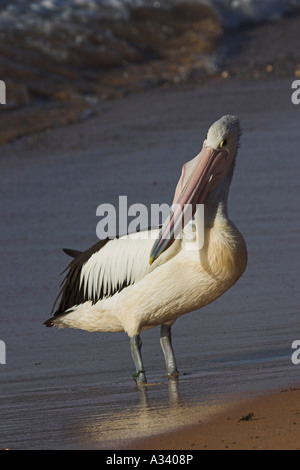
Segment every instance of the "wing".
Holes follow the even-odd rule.
[[[54,303],[52,313],[60,297],[59,304],[54,314],[55,316],[63,313],[75,306],[90,301],[94,304],[100,300],[109,297],[140,280],[157,266],[149,266],[149,257],[151,248],[159,232],[159,228],[146,230],[111,240],[109,239],[100,241],[84,252],[81,253],[73,250],[64,250],[69,254],[76,255],[66,269],[67,273],[61,285],[61,289]]]
[[[82,254],[82,252],[80,251],[75,250],[71,249],[68,249],[64,248],[63,251],[68,255],[73,258],[77,258],[78,256]]]

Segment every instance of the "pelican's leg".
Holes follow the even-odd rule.
[[[171,326],[166,324],[162,324],[161,327],[160,338],[160,342],[163,352],[165,360],[167,372],[168,376],[171,376],[178,375],[178,371],[177,369],[176,362],[172,346],[171,337]]]
[[[136,373],[132,375],[137,384],[142,383],[147,383],[146,377],[141,354],[141,350],[142,342],[139,334],[138,334],[130,338],[131,353],[135,364],[136,372]]]

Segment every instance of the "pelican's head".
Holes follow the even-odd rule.
[[[208,155],[208,159],[214,160],[213,161],[214,170],[212,167],[209,172],[212,178],[211,184],[208,188],[208,193],[218,186],[223,179],[227,176],[230,171],[230,176],[231,178],[239,142],[239,138],[241,134],[239,119],[235,116],[229,115],[225,115],[211,126],[207,134],[206,139],[203,144],[203,149],[199,156],[204,154]]]
[[[181,231],[195,213],[198,204],[204,204],[210,193],[220,186],[223,181],[226,177],[231,180],[237,151],[240,133],[239,119],[235,116],[225,115],[211,126],[208,131],[207,136],[203,143],[203,147],[200,153],[193,161],[192,166],[190,163],[183,165],[181,178],[178,183],[170,215],[165,222],[152,248],[150,256],[150,264],[159,257],[161,253],[170,247]]]

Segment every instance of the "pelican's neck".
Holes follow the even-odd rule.
[[[206,228],[211,228],[216,223],[229,220],[228,211],[228,207],[227,203],[231,181],[231,177],[230,179],[227,175],[217,188],[210,193],[206,199],[204,207],[205,225]]]

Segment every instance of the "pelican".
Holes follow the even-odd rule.
[[[201,308],[213,302],[234,285],[246,269],[247,261],[247,249],[243,236],[228,216],[227,200],[234,169],[241,131],[238,117],[225,115],[211,126],[203,143],[203,148],[197,156],[183,165],[181,175],[176,188],[170,214],[162,226],[113,239],[102,240],[83,252],[64,250],[74,258],[67,268],[67,272],[49,319],[44,323],[49,327],[82,329],[92,332],[126,332],[130,339],[131,354],[135,365],[134,378],[137,384],[147,383],[141,351],[142,344],[140,332],[160,325],[160,342],[165,360],[168,377],[177,376],[178,372],[171,339],[171,328],[177,318],[184,314]],[[204,221],[200,216],[199,204],[204,205]],[[200,246],[198,238],[203,229],[204,241]],[[193,207],[188,212],[185,207]],[[60,301],[54,314],[55,306]]]

